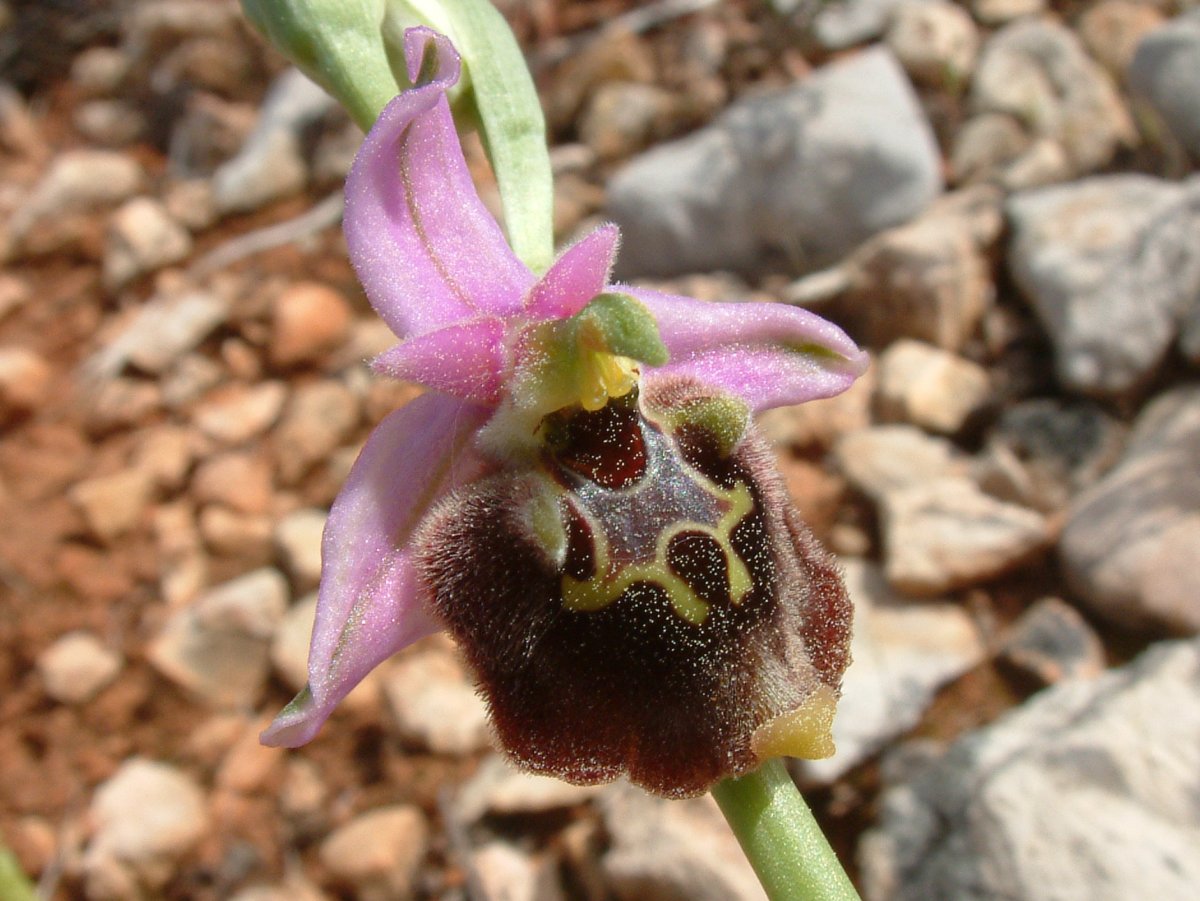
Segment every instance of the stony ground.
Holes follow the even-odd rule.
[[[794,769],[841,856],[869,898],[1190,898],[1200,879],[1200,644],[1196,578],[1200,555],[1200,215],[1200,15],[1187,0],[732,2],[503,2],[535,70],[551,130],[561,239],[607,217],[625,230],[622,274],[700,297],[803,303],[837,320],[873,352],[874,368],[848,395],[764,418],[797,504],[842,559],[858,607],[853,664],[836,728],[839,756]],[[362,362],[392,340],[356,286],[339,232],[339,185],[361,136],[326,98],[259,43],[227,0],[0,1],[0,687],[0,836],[45,898],[751,899],[762,895],[708,801],[660,802],[622,785],[587,790],[511,772],[490,748],[485,714],[447,640],[433,637],[378,670],[306,749],[286,753],[259,747],[256,734],[302,682],[324,514],[369,428],[416,391],[370,377]],[[470,146],[486,199],[495,199],[477,146]]]

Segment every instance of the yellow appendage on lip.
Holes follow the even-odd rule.
[[[603,351],[585,351],[581,363],[581,371],[578,388],[579,395],[578,402],[585,411],[592,412],[602,409],[610,399],[626,396],[637,384],[639,371],[635,360]]]
[[[835,752],[832,728],[838,698],[836,692],[825,683],[818,683],[817,687],[801,706],[766,722],[755,731],[751,740],[751,748],[760,761],[785,756],[814,760],[832,757]]]

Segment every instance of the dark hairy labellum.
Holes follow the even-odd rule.
[[[691,382],[677,381],[639,398],[635,392],[594,412],[561,411],[544,424],[544,453],[535,465],[505,468],[459,491],[430,516],[420,538],[420,565],[434,608],[458,641],[478,676],[500,742],[520,765],[581,784],[625,776],[656,794],[677,797],[702,793],[719,779],[753,770],[766,758],[786,754],[815,757],[832,753],[828,729],[847,657],[851,610],[836,567],[791,506],[768,445],[754,432],[745,411]]]

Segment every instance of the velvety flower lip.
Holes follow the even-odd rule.
[[[439,628],[414,565],[414,540],[428,514],[456,490],[505,464],[481,448],[478,436],[509,405],[528,363],[518,352],[542,326],[582,314],[600,294],[619,294],[650,312],[669,359],[659,367],[633,361],[598,365],[597,372],[633,371],[647,390],[684,378],[737,398],[753,411],[830,396],[846,389],[867,366],[867,357],[839,328],[802,309],[765,303],[711,303],[608,282],[619,241],[617,228],[605,224],[566,249],[540,278],[513,255],[500,228],[475,193],[445,93],[460,77],[460,58],[446,38],[424,27],[407,30],[403,45],[412,86],[383,110],[360,150],[346,183],[345,232],[350,258],[370,302],[400,340],[372,363],[377,372],[426,385],[431,391],[386,418],[368,440],[332,508],[323,539],[323,570],[309,661],[309,684],[262,735],[266,744],[293,747],[311,740],[336,705],[374,666],[413,641]],[[601,330],[587,350],[604,356],[609,336]]]

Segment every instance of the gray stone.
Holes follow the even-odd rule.
[[[1045,398],[1024,401],[1006,409],[989,431],[985,449],[977,459],[974,477],[988,493],[1048,513],[1063,509],[1077,493],[1092,484],[1116,462],[1124,443],[1124,429],[1098,406],[1089,402]]]
[[[858,849],[865,897],[871,901],[923,901],[939,897],[975,901],[1008,898],[1047,901],[1081,898],[1109,901],[1137,898],[1189,901],[1200,883],[1200,826],[1195,803],[1200,787],[1200,643],[1194,641],[1156,645],[1127,666],[1091,681],[1071,680],[1044,691],[996,723],[958,741],[942,759],[926,767],[909,783],[884,792],[878,827],[864,837]]]
[[[1042,11],[1046,5],[1046,0],[972,0],[970,5],[976,17],[982,22],[988,25],[1001,25],[1021,17],[1031,15]]]
[[[302,591],[315,587],[320,580],[322,557],[321,552],[323,535],[327,514],[323,509],[305,508],[290,513],[277,524],[274,530],[274,540],[284,567],[295,583]]]
[[[1196,75],[1200,68],[1200,10],[1191,10],[1150,33],[1139,43],[1127,73],[1127,77],[1131,92],[1144,100],[1156,111],[1173,135],[1193,157],[1200,158],[1200,87]]]
[[[1108,74],[1086,54],[1075,35],[1066,27],[1047,20],[1030,18],[1015,22],[993,35],[984,46],[971,87],[970,104],[975,113],[1006,113],[1020,121],[1031,136],[1051,139],[1065,151],[1071,175],[1083,174],[1108,164],[1119,145],[1133,141],[1133,124]]]
[[[194,409],[193,418],[195,425],[207,436],[226,445],[238,445],[260,436],[275,423],[283,409],[288,393],[286,384],[280,381],[266,381],[252,385],[234,383],[211,393]]]
[[[123,661],[120,655],[108,647],[98,637],[86,632],[72,632],[60,638],[38,656],[37,664],[47,695],[59,702],[71,704],[83,703],[91,699],[113,681],[121,670]]]
[[[711,796],[682,800],[670,800],[654,797],[621,781],[606,788],[598,802],[611,843],[600,864],[611,891],[622,901],[758,901],[767,897]]]
[[[392,901],[411,897],[417,872],[428,846],[428,827],[420,810],[412,805],[394,805],[369,811],[358,816],[332,833],[320,846],[320,859],[325,868],[339,881],[353,887],[356,897],[365,901]]]
[[[959,606],[944,601],[917,603],[894,594],[877,566],[864,560],[844,559],[843,564],[847,589],[855,607],[851,652],[852,662],[843,680],[842,693],[833,724],[833,736],[837,751],[832,758],[799,762],[800,772],[806,779],[823,784],[831,782],[884,745],[887,741],[917,725],[938,689],[984,660],[986,652],[984,641],[970,614]]]
[[[401,740],[438,754],[467,755],[489,748],[491,744],[487,705],[475,690],[469,676],[452,649],[437,644],[406,654],[392,666],[383,683],[385,696]]]
[[[130,365],[153,374],[161,374],[198,345],[227,319],[228,303],[219,295],[205,291],[186,291],[182,293],[157,295],[139,308],[129,321],[108,344],[85,363],[85,372],[99,378],[111,378]]]
[[[639,157],[615,175],[609,186],[609,211],[624,231],[621,276],[667,276],[687,272],[729,269],[752,273],[782,266],[801,272],[830,265],[871,235],[917,215],[941,190],[940,158],[931,129],[904,74],[889,51],[879,47],[822,68],[800,84],[784,92],[740,101],[711,125],[679,141],[661,146]]]
[[[978,30],[969,13],[960,6],[947,0],[903,0],[892,12],[886,35],[886,42],[909,75],[916,81],[956,90],[967,83],[973,71],[980,42]]]
[[[473,823],[487,815],[505,816],[541,814],[576,807],[586,802],[602,790],[597,786],[578,786],[550,777],[518,770],[498,754],[491,754],[483,760],[472,778],[463,785],[456,802],[459,815],[464,822]]]
[[[967,470],[966,462],[948,440],[929,435],[913,425],[896,424],[877,426],[852,432],[842,437],[834,447],[832,459],[835,466],[856,489],[879,501],[890,492],[948,476],[965,475]]]
[[[249,708],[255,704],[265,686],[269,671],[268,648],[271,637],[283,619],[287,600],[287,587],[281,575],[273,570],[260,570],[223,585],[202,596],[192,605],[174,614],[147,650],[150,662],[166,677],[214,706],[232,708]]]
[[[143,184],[144,171],[132,157],[113,151],[88,149],[67,151],[56,157],[45,174],[8,222],[7,239],[9,253],[41,253],[54,250],[71,238],[64,230],[72,216],[119,203],[134,195]],[[36,238],[34,232],[46,228],[53,234]]]
[[[886,493],[882,507],[886,573],[891,586],[913,596],[931,596],[982,582],[1015,568],[1048,547],[1051,540],[1049,525],[1039,513],[985,496],[968,478],[942,478]]]
[[[258,123],[238,155],[220,167],[213,175],[214,199],[220,213],[242,212],[252,210],[300,191],[308,181],[308,168],[302,154],[301,140],[303,130],[335,107],[335,101],[322,89],[296,69],[289,69],[276,79],[263,103]]]
[[[880,357],[876,401],[880,417],[885,420],[913,423],[933,432],[950,435],[958,433],[990,404],[992,392],[988,372],[977,364],[926,343],[906,339],[893,343]]]
[[[1055,684],[1066,679],[1095,678],[1105,669],[1105,652],[1100,638],[1075,609],[1059,598],[1049,597],[1038,601],[1022,614],[1006,636],[1000,649],[999,661],[1032,679],[1041,686]]]
[[[334,450],[350,438],[359,421],[360,413],[360,401],[343,383],[333,380],[322,380],[300,386],[294,392],[275,434],[277,451],[279,456],[279,477],[284,484],[293,484],[315,465],[327,459]]]
[[[1194,633],[1200,630],[1200,606],[1196,601],[1196,574],[1200,569],[1200,388],[1191,384],[1162,394],[1139,414],[1127,450],[1116,467],[1072,503],[1059,548],[1069,586],[1098,614],[1119,625]]]
[[[956,184],[974,184],[991,180],[1007,186],[1011,180],[1007,175],[1011,169],[1020,166],[1034,141],[1016,117],[1003,113],[982,113],[967,120],[953,135],[949,164],[951,181]],[[1062,180],[1069,174],[1065,171],[1052,181]]]
[[[140,197],[129,201],[118,209],[111,217],[103,267],[104,281],[108,290],[116,290],[143,275],[184,259],[190,254],[192,247],[191,235],[169,216],[160,201],[147,197]]]
[[[1089,53],[1098,61],[1120,82],[1126,80],[1126,74],[1139,46],[1145,36],[1163,24],[1164,10],[1138,0],[1101,0],[1083,11],[1076,22],[1076,28]]]
[[[500,901],[562,901],[565,897],[553,860],[542,857],[534,857],[505,842],[493,841],[473,852],[470,858],[471,870],[485,898]]]
[[[142,137],[148,127],[145,117],[136,106],[124,100],[108,99],[98,99],[81,104],[74,113],[73,120],[76,129],[92,143],[114,148],[128,145]]]
[[[818,43],[827,49],[838,50],[878,38],[882,36],[895,10],[905,0],[836,0],[819,5],[812,19],[812,32]],[[792,5],[800,5],[798,0]]]
[[[208,829],[208,816],[202,791],[191,778],[168,764],[137,758],[126,761],[112,777],[98,787],[89,807],[88,818],[92,827],[92,837],[83,854],[82,865],[87,897],[102,900],[157,896],[173,874],[176,863],[196,845]]]
[[[913,338],[956,352],[975,334],[982,318],[993,303],[994,289],[988,254],[1003,229],[1002,194],[998,189],[980,185],[944,196],[913,222],[885,231],[868,240],[837,267],[844,281],[836,287],[836,299],[830,300],[829,314],[863,343],[881,348],[900,338]],[[818,274],[801,280],[792,290],[802,287],[806,281],[822,277]]]
[[[1122,396],[1136,389],[1153,374],[1174,340],[1181,316],[1200,301],[1200,177],[1181,184],[1133,174],[1095,177],[1072,184],[1021,193],[1011,198],[1008,207],[1013,233],[1008,261],[1015,281],[1030,300],[1054,344],[1058,377],[1066,388],[1098,396]]]

